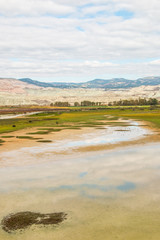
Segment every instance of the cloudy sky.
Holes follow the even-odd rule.
[[[20,78],[27,77],[43,81],[58,81],[77,82],[90,80],[96,78],[106,78],[123,77],[131,79],[147,76],[160,76],[160,0],[56,0],[0,0],[0,77],[9,77]]]

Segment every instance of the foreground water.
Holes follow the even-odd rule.
[[[159,144],[148,144],[146,145],[129,147],[107,151],[101,151],[86,153],[68,151],[68,154],[61,154],[57,155],[49,149],[49,145],[41,145],[41,148],[31,148],[23,149],[19,152],[13,151],[2,155],[2,161],[16,161],[23,162],[27,161],[31,164],[24,166],[22,164],[15,166],[5,166],[1,165],[0,172],[0,220],[4,216],[10,213],[22,211],[31,211],[45,213],[64,211],[68,216],[66,221],[56,227],[38,227],[34,226],[20,233],[9,234],[0,229],[0,240],[40,240],[63,239],[70,240],[74,239],[99,240],[105,239],[110,240],[114,239],[129,240],[135,239],[146,240],[152,239],[158,240],[160,236],[160,230],[159,226],[160,222],[160,190],[159,186],[160,176],[160,151]],[[121,131],[115,131],[121,133]]]

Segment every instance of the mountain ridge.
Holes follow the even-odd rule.
[[[153,77],[149,77],[139,78],[135,80],[130,80],[123,78],[103,79],[96,79],[85,82],[77,83],[57,82],[41,82],[37,80],[33,80],[29,78],[23,78],[17,80],[19,80],[22,82],[23,82],[37,86],[47,88],[49,87],[54,88],[78,88],[94,88],[113,89],[132,88],[142,86],[153,86],[160,85],[160,78],[158,75],[157,77],[151,76]]]

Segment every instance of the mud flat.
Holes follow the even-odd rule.
[[[34,224],[24,229],[20,232],[9,233],[4,230],[2,225],[0,229],[0,239],[7,240],[50,240],[54,239],[79,240],[100,240],[104,239],[111,240],[119,239],[140,240],[159,239],[160,233],[159,222],[160,224],[160,206],[159,208],[160,194],[159,184],[160,178],[160,170],[159,157],[160,153],[159,142],[142,144],[145,138],[154,136],[153,132],[132,122],[132,124],[125,126],[107,126],[103,129],[96,129],[92,131],[68,130],[55,134],[61,134],[51,143],[38,143],[33,147],[21,147],[16,150],[1,152],[0,163],[0,221],[11,214],[26,212],[41,213],[41,214],[62,213],[68,214],[66,220],[55,226],[49,225],[42,227],[40,225]],[[95,151],[81,150],[85,148],[93,148],[123,143],[141,141],[141,144],[127,146],[123,145],[118,148],[110,149],[95,149]],[[73,131],[73,135],[68,133]]]

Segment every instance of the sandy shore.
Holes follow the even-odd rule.
[[[24,135],[30,136],[36,138],[41,138],[45,140],[50,140],[54,142],[57,141],[62,140],[78,139],[79,136],[85,133],[87,134],[92,133],[98,131],[98,129],[92,128],[71,129],[63,129],[62,131],[49,133],[46,135],[43,134],[31,135],[26,134],[30,132],[34,132],[38,131],[38,130],[37,126],[36,128],[28,128],[23,130],[19,130],[14,132],[2,134],[1,133],[0,138],[3,136],[13,136],[13,138],[1,138],[5,141],[7,141],[1,146],[0,147],[0,153],[12,150],[16,150],[21,148],[24,147],[28,147],[39,146],[46,143],[41,143],[31,139],[20,139],[15,137],[18,136],[26,136]]]

